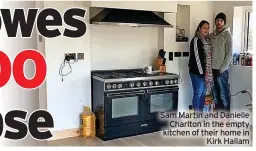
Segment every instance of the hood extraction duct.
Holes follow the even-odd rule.
[[[173,28],[173,26],[158,15],[156,15],[161,13],[157,12],[149,11],[133,10],[123,9],[103,8],[90,8],[90,13],[91,15],[95,14],[92,18],[91,16],[90,22],[91,24],[104,25],[115,25],[122,26],[141,27],[166,27]],[[95,13],[95,11],[97,11],[100,13]],[[163,17],[163,12],[162,15]]]

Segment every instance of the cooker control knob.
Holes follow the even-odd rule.
[[[122,84],[118,84],[118,87],[119,89],[122,88]]]
[[[134,83],[130,83],[130,87],[134,87]]]
[[[175,83],[178,84],[178,80],[176,78]]]
[[[170,84],[173,84],[173,80],[170,80]]]
[[[151,82],[150,80],[149,85],[152,86],[153,84],[152,80]]]
[[[107,89],[110,89],[111,87],[111,85],[109,83],[107,86]]]
[[[116,84],[113,84],[112,87],[113,88],[115,89],[116,88]]]
[[[159,85],[159,82],[157,81],[155,81],[155,85]]]
[[[165,83],[167,86],[169,84],[169,80],[166,80]]]
[[[143,86],[147,86],[147,82],[143,82]]]
[[[140,87],[141,85],[141,83],[139,81],[137,84],[137,87]]]

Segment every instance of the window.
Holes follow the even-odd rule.
[[[244,52],[252,53],[252,31],[253,33],[252,28],[252,10],[251,8],[248,8],[244,9],[244,32],[243,36],[244,34],[244,39],[243,48]]]

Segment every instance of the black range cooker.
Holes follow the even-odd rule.
[[[127,70],[116,70],[92,71],[92,109],[96,116],[96,122],[97,136],[103,140],[106,140],[135,135],[158,131],[167,123],[159,120],[158,115],[159,112],[176,111],[178,103],[178,91],[179,75],[170,73],[156,73],[148,74],[144,73],[142,69],[131,69]]]

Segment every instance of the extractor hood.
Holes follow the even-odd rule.
[[[97,13],[89,13],[95,15],[90,19],[90,23],[92,24],[103,25],[118,25],[118,26],[122,25],[134,27],[166,27],[173,28],[173,25],[172,25],[163,19],[160,15],[162,14],[163,17],[163,14],[164,13],[150,11],[134,10],[126,9],[106,8],[89,8],[92,9],[101,9],[97,11],[99,12]]]

